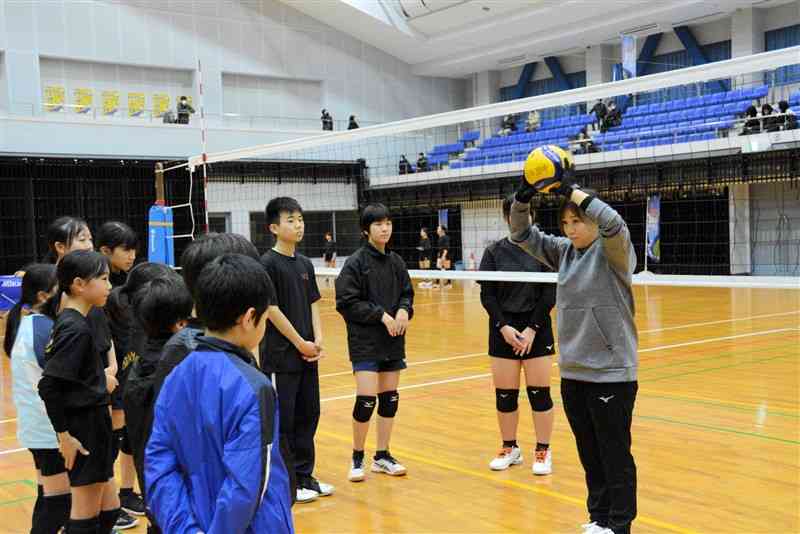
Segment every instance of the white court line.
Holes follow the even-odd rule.
[[[721,320],[698,323],[676,326],[657,328],[658,329],[642,330],[638,332],[641,334],[646,333],[650,333],[701,326],[707,326],[732,322],[775,317],[796,314],[800,314],[800,310],[794,310],[796,311],[759,315],[751,316],[747,317]]]
[[[0,420],[0,424],[15,422],[17,419],[15,418],[11,418],[13,419]]]
[[[701,340],[676,344],[641,349],[637,352],[650,352],[714,342],[744,338],[778,333],[792,331],[800,331],[800,328],[784,328],[779,329],[722,337]],[[475,375],[422,383],[399,387],[398,390],[406,390],[457,382],[489,377],[491,373]],[[331,401],[355,398],[356,394],[350,394],[320,399],[322,403]],[[0,456],[28,450],[25,448],[0,451]],[[472,355],[464,355],[460,358],[475,357]]]

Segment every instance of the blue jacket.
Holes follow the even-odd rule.
[[[254,533],[293,534],[289,476],[279,448],[279,417],[275,391],[266,376],[258,370],[252,357],[248,352],[223,340],[202,336],[196,349],[169,374],[158,395],[152,431],[146,447],[145,476],[147,502],[162,530],[171,534],[221,534]]]

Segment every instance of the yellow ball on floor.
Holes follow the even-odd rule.
[[[571,153],[555,145],[545,145],[537,148],[530,152],[524,164],[524,176],[527,182],[532,185],[540,192],[547,193],[560,186],[565,171],[571,168],[573,164]]]

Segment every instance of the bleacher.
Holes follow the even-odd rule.
[[[721,132],[729,130],[734,124],[737,118],[754,102],[768,96],[769,88],[765,85],[756,87],[716,93],[641,106],[632,106],[625,112],[621,125],[610,129],[607,133],[596,134],[593,138],[594,143],[604,151],[645,147],[708,140],[717,138]]]
[[[450,168],[462,168],[519,161],[524,161],[530,151],[539,146],[547,144],[552,144],[568,148],[568,139],[577,136],[579,132],[595,120],[592,115],[582,114],[543,121],[536,131],[528,133],[524,131],[513,132],[506,136],[495,136],[487,139],[474,150],[466,153],[462,161],[454,161],[450,163]]]

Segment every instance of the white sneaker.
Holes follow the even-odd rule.
[[[335,487],[333,485],[322,482],[318,482],[319,486],[321,490],[320,492],[320,496],[328,496],[332,495],[335,491]]]
[[[520,448],[515,446],[516,447],[505,447],[500,449],[496,457],[490,462],[489,466],[491,470],[498,471],[505,470],[511,466],[521,464],[523,460]]]
[[[348,476],[348,480],[352,482],[359,482],[365,480],[365,475],[363,467],[363,460],[358,461],[354,460],[351,460],[351,467]]]
[[[319,493],[313,490],[306,488],[298,488],[296,492],[296,503],[306,503],[311,502],[315,500],[319,497]]]
[[[312,476],[301,485],[305,488],[315,492],[320,496],[329,496],[333,494],[335,490],[334,486],[319,481]]]
[[[377,473],[384,473],[393,476],[401,476],[405,475],[407,471],[406,468],[390,455],[386,458],[374,459],[371,467],[371,471]]]
[[[534,451],[535,461],[532,468],[533,475],[550,475],[552,472],[552,454],[550,449],[545,450]]]
[[[600,526],[595,522],[590,523],[582,525],[583,532],[580,534],[614,534],[612,530]]]
[[[418,285],[419,288],[423,289],[427,289],[432,288],[432,282],[420,282]]]

